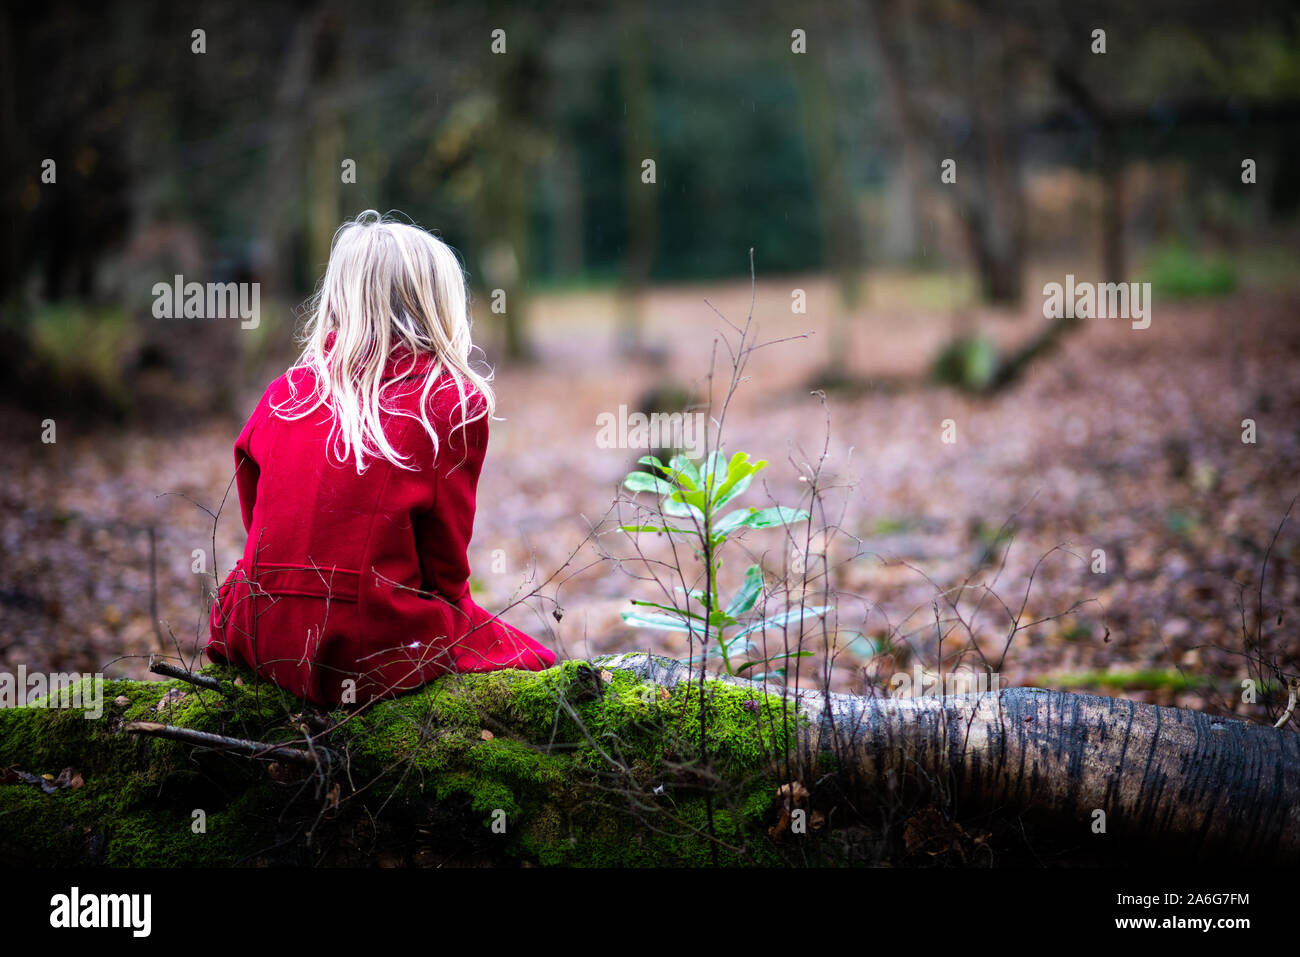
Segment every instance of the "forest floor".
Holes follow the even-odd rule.
[[[1003,686],[1032,684],[1266,718],[1278,701],[1243,702],[1242,681],[1274,674],[1251,663],[1261,657],[1294,674],[1300,665],[1295,605],[1300,592],[1300,509],[1281,522],[1300,486],[1300,332],[1295,293],[1245,293],[1223,299],[1156,304],[1150,329],[1113,319],[1091,319],[1000,394],[978,398],[922,382],[931,355],[955,332],[981,329],[997,342],[1022,341],[1043,322],[1032,300],[1019,315],[947,309],[879,284],[839,346],[826,320],[833,296],[823,279],[771,280],[758,283],[753,317],[761,340],[796,337],[754,353],[725,421],[724,446],[771,462],[739,504],[809,507],[810,469],[821,465],[811,544],[793,530],[806,567],[830,569],[810,602],[829,584],[836,616],[805,636],[800,681],[844,691],[885,694],[895,674],[987,665]],[[685,658],[686,635],[631,629],[619,618],[632,598],[663,601],[610,508],[639,451],[598,447],[597,415],[635,409],[646,390],[672,379],[703,396],[721,315],[743,325],[752,292],[745,283],[653,288],[644,301],[645,340],[660,351],[660,362],[619,360],[612,323],[618,304],[609,292],[551,293],[532,302],[531,327],[538,362],[497,367],[498,412],[481,481],[471,560],[475,599],[567,656],[643,650]],[[79,427],[74,415],[60,420],[57,443],[39,442],[39,414],[7,409],[0,441],[7,479],[0,500],[0,667],[142,676],[151,651],[193,657],[206,640],[206,596],[242,550],[243,534],[232,489],[214,536],[212,519],[229,487],[239,417],[215,417],[186,429]],[[749,562],[760,562],[774,594],[798,557],[782,529],[752,531],[728,546],[722,592],[734,590]],[[855,388],[812,394],[833,347]],[[250,410],[276,368],[246,382],[241,406]],[[647,558],[670,558],[666,541],[642,541]],[[794,286],[807,289],[808,314],[790,312]],[[714,398],[730,374],[721,351]],[[1263,642],[1248,653],[1242,635],[1258,630]],[[1255,420],[1255,442],[1243,442],[1243,419]],[[943,442],[945,419],[957,440]]]

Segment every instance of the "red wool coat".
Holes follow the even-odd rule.
[[[555,664],[555,654],[477,606],[469,596],[467,548],[472,534],[476,488],[488,437],[487,417],[452,431],[461,414],[454,384],[431,390],[429,418],[440,438],[436,462],[431,441],[418,419],[385,416],[386,436],[418,471],[401,470],[382,458],[370,458],[365,472],[326,456],[331,416],[322,408],[303,418],[287,422],[269,409],[289,398],[288,375],[295,376],[299,397],[311,391],[313,372],[297,368],[272,382],[235,443],[236,481],[247,541],[244,554],[221,587],[211,612],[208,657],[240,663],[294,694],[320,704],[360,703],[416,687],[444,673],[520,668],[540,670]],[[423,378],[434,358],[406,354],[390,359],[384,373],[386,398],[417,417]]]

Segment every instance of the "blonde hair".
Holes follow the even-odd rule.
[[[311,313],[301,336],[303,351],[291,369],[305,368],[314,372],[315,388],[310,394],[299,398],[293,375],[288,376],[292,400],[272,409],[284,419],[299,419],[324,406],[334,415],[328,449],[342,464],[354,459],[358,475],[366,470],[369,457],[382,457],[399,468],[414,469],[393,446],[383,428],[381,413],[419,419],[438,454],[439,438],[428,416],[429,398],[435,382],[445,374],[449,377],[440,388],[455,386],[459,399],[459,428],[492,414],[496,406],[489,373],[482,376],[470,366],[470,320],[464,271],[453,249],[421,228],[394,221],[370,209],[336,230],[324,279],[309,305]],[[411,391],[386,394],[383,373],[391,355],[402,350],[409,352],[412,370],[417,355],[429,353],[437,358],[423,382],[418,417],[384,401]],[[467,386],[482,396],[471,416]]]

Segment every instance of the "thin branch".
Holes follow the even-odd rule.
[[[223,691],[222,684],[218,679],[198,674],[161,661],[155,661],[151,655],[149,665],[149,672],[184,681],[199,687],[219,692]]]
[[[314,767],[327,763],[326,751],[303,751],[291,748],[153,722],[128,722],[122,727],[123,732],[163,738],[180,742],[246,754],[252,757],[266,757]]]

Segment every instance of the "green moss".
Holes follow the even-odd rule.
[[[302,736],[291,727],[286,701],[303,704],[264,684],[243,689],[227,683],[228,696],[175,681],[152,682],[104,681],[101,718],[89,719],[85,710],[46,707],[48,699],[23,708],[0,710],[0,763],[36,774],[56,775],[65,767],[80,773],[84,786],[47,793],[27,783],[0,787],[0,819],[7,818],[9,841],[0,836],[0,859],[38,863],[96,863],[116,866],[221,864],[231,862],[274,839],[271,826],[261,826],[251,809],[274,800],[274,788],[250,766],[226,781],[247,784],[226,807],[214,807],[193,749],[181,743],[120,733],[126,721],[151,721],[222,734],[283,741]],[[194,810],[206,813],[206,833],[194,834]],[[204,672],[222,679],[234,676],[215,665]],[[182,691],[185,696],[159,707],[166,693]]]
[[[337,817],[339,834],[386,818],[425,820],[439,808],[466,807],[464,841],[485,840],[503,811],[507,832],[493,846],[521,859],[543,864],[711,864],[707,795],[713,802],[712,830],[722,863],[771,862],[781,853],[766,837],[764,822],[777,786],[774,763],[794,743],[801,717],[779,697],[714,681],[665,689],[644,683],[628,672],[600,673],[584,662],[565,662],[549,671],[447,676],[413,693],[351,714],[325,714],[265,683],[215,665],[203,670],[225,681],[223,694],[175,682],[104,682],[104,717],[91,721],[78,711],[27,708],[0,711],[0,763],[40,774],[75,767],[86,786],[47,794],[29,784],[0,787],[0,831],[24,835],[23,845],[0,838],[0,860],[121,865],[227,864],[258,858],[261,850]],[[272,743],[302,742],[301,723],[333,729],[315,739],[336,758],[323,780],[181,743],[120,733],[124,721],[145,720]],[[206,812],[206,834],[191,828],[196,807]],[[186,694],[157,708],[172,689]]]
[[[1148,690],[1170,689],[1181,690],[1212,687],[1215,682],[1211,676],[1187,674],[1174,670],[1148,669],[1134,669],[1113,671],[1089,671],[1045,676],[1040,683],[1061,690],[1084,688],[1107,688],[1117,690],[1141,689]]]

